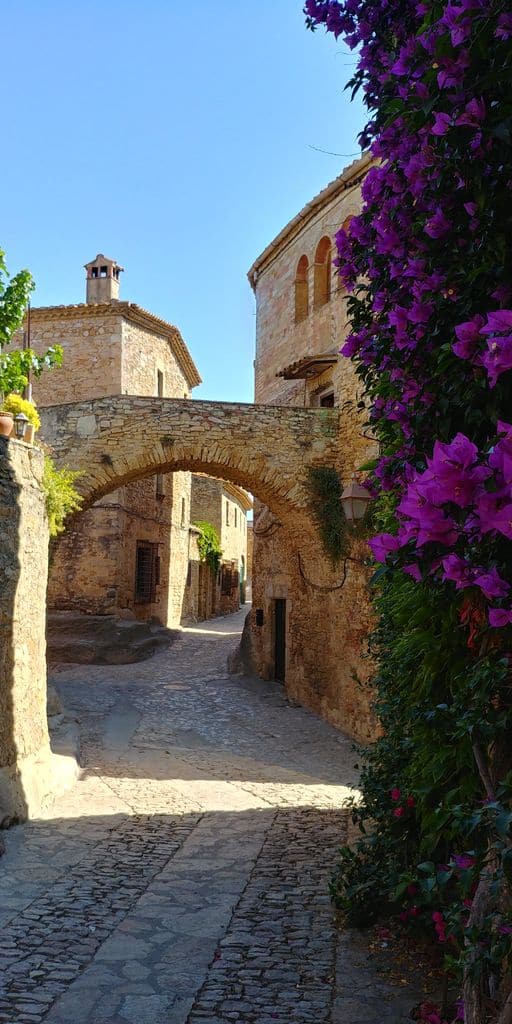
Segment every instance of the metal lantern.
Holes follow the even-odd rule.
[[[360,521],[364,516],[367,507],[371,499],[368,490],[359,484],[356,479],[356,475],[352,474],[351,482],[344,488],[340,499],[345,515],[347,522],[352,523]]]
[[[14,418],[15,432],[16,436],[19,440],[23,440],[25,436],[26,431],[29,421],[27,417],[24,413],[20,412]]]

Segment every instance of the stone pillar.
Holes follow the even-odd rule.
[[[49,744],[46,711],[46,659],[45,620],[48,553],[48,529],[44,498],[41,488],[43,457],[41,450],[18,441],[0,437],[0,787],[0,821],[7,816],[23,818],[36,813],[53,789],[53,767]]]

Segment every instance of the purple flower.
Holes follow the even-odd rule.
[[[447,113],[441,112],[435,114],[433,125],[430,130],[431,134],[438,136],[443,136],[448,132],[453,125],[453,117]]]
[[[481,123],[485,118],[486,114],[486,106],[484,100],[482,99],[473,98],[466,106],[464,112],[457,118],[456,123],[458,125],[466,125],[474,127],[479,127]]]
[[[496,37],[507,41],[512,35],[512,13],[503,12],[499,15],[497,27],[495,33]]]
[[[469,321],[460,324],[455,327],[455,333],[458,340],[452,347],[455,354],[461,358],[468,359],[473,359],[482,340],[480,332],[485,322],[483,316],[477,315]]]
[[[476,504],[476,512],[481,533],[484,534],[493,531],[498,531],[508,538],[512,540],[512,501],[508,500],[501,500],[499,493],[485,492],[478,497]]]
[[[444,213],[440,207],[437,208],[434,214],[427,222],[425,226],[425,232],[433,239],[441,238],[450,232],[452,226],[450,221],[446,217]]]
[[[502,438],[497,442],[489,456],[489,465],[500,475],[503,486],[508,488],[512,483],[512,425],[508,424],[503,421],[498,421],[497,426],[497,432]],[[506,493],[510,493],[509,489]]]
[[[512,330],[512,310],[505,309],[501,309],[487,314],[487,320],[485,324],[481,329],[481,334],[496,334],[506,332]]]
[[[474,582],[482,591],[489,600],[495,598],[505,597],[510,589],[510,585],[500,577],[496,569],[492,568],[486,572],[482,572],[475,576]]]
[[[491,608],[489,611],[489,623],[492,628],[503,628],[512,623],[512,609],[508,610],[503,608]]]
[[[427,470],[417,478],[417,488],[426,500],[436,505],[452,502],[462,508],[471,504],[477,489],[491,474],[491,469],[476,464],[478,449],[464,434],[458,433],[450,444],[435,441],[432,459],[427,459]]]
[[[403,567],[403,572],[407,574],[413,578],[416,582],[420,582],[422,579],[422,575],[418,565],[413,563]]]
[[[456,867],[461,870],[466,870],[474,866],[475,862],[474,856],[463,854],[461,855],[454,855],[452,859]]]
[[[443,573],[442,576],[443,580],[448,581],[455,582],[457,590],[462,589],[473,584],[474,571],[468,562],[462,559],[455,554],[451,554],[442,560]]]
[[[488,374],[490,388],[494,387],[502,373],[512,369],[512,335],[504,337],[493,337],[489,339],[487,343],[488,349],[481,357],[482,364],[486,369]]]
[[[391,552],[399,549],[401,545],[397,537],[387,533],[383,533],[371,539],[368,543],[374,557],[377,562],[385,563],[387,557]]]

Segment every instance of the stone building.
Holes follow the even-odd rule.
[[[248,530],[247,514],[253,507],[252,499],[244,489],[230,482],[200,474],[192,474],[191,519],[193,524],[201,520],[209,522],[216,529],[222,551],[221,565],[216,579],[212,578],[204,565],[193,566],[193,571],[198,573],[198,585],[191,590],[197,593],[197,607],[195,617],[199,619],[208,618],[216,614],[225,614],[237,610],[246,597]]]
[[[333,266],[334,235],[341,225],[347,226],[360,208],[360,185],[372,161],[366,155],[355,162],[302,209],[257,258],[248,274],[256,299],[255,401],[261,403],[339,409],[339,453],[335,467],[344,485],[376,448],[363,425],[361,386],[350,361],[338,353],[347,332],[347,295]],[[310,559],[306,542],[298,552],[296,539],[289,538],[272,509],[255,502],[254,539],[253,609],[247,632],[255,669],[266,678],[283,679],[291,693],[361,740],[374,735],[375,725],[364,684],[369,672],[364,654],[370,616],[366,595],[365,545],[355,546],[351,559],[338,566],[329,579],[319,578],[319,570]],[[356,674],[364,685],[353,683]]]
[[[155,618],[165,626],[177,625],[188,608],[187,581],[190,552],[198,549],[190,525],[191,475],[188,471],[147,477],[112,492],[81,514],[61,538],[55,550],[49,579],[48,608],[100,615],[130,613],[141,619]],[[33,383],[33,398],[39,407],[80,400],[126,394],[190,399],[192,390],[201,378],[178,329],[132,302],[119,300],[119,280],[122,269],[116,262],[100,254],[86,266],[86,304],[32,308],[30,322],[30,343],[37,352],[60,343],[64,351],[63,366]]]

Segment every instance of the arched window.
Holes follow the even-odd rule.
[[[318,309],[329,301],[331,288],[331,242],[329,238],[324,236],[318,244],[315,256],[314,277],[314,308]]]
[[[339,273],[337,268],[335,268],[335,271],[337,279],[337,290],[342,292],[347,291],[343,280]],[[350,215],[346,217],[341,226],[346,233],[346,234],[350,234],[350,225],[354,215]]]
[[[309,265],[307,257],[303,255],[298,262],[295,281],[295,322],[298,323],[307,318],[309,311],[309,288],[308,279]]]

